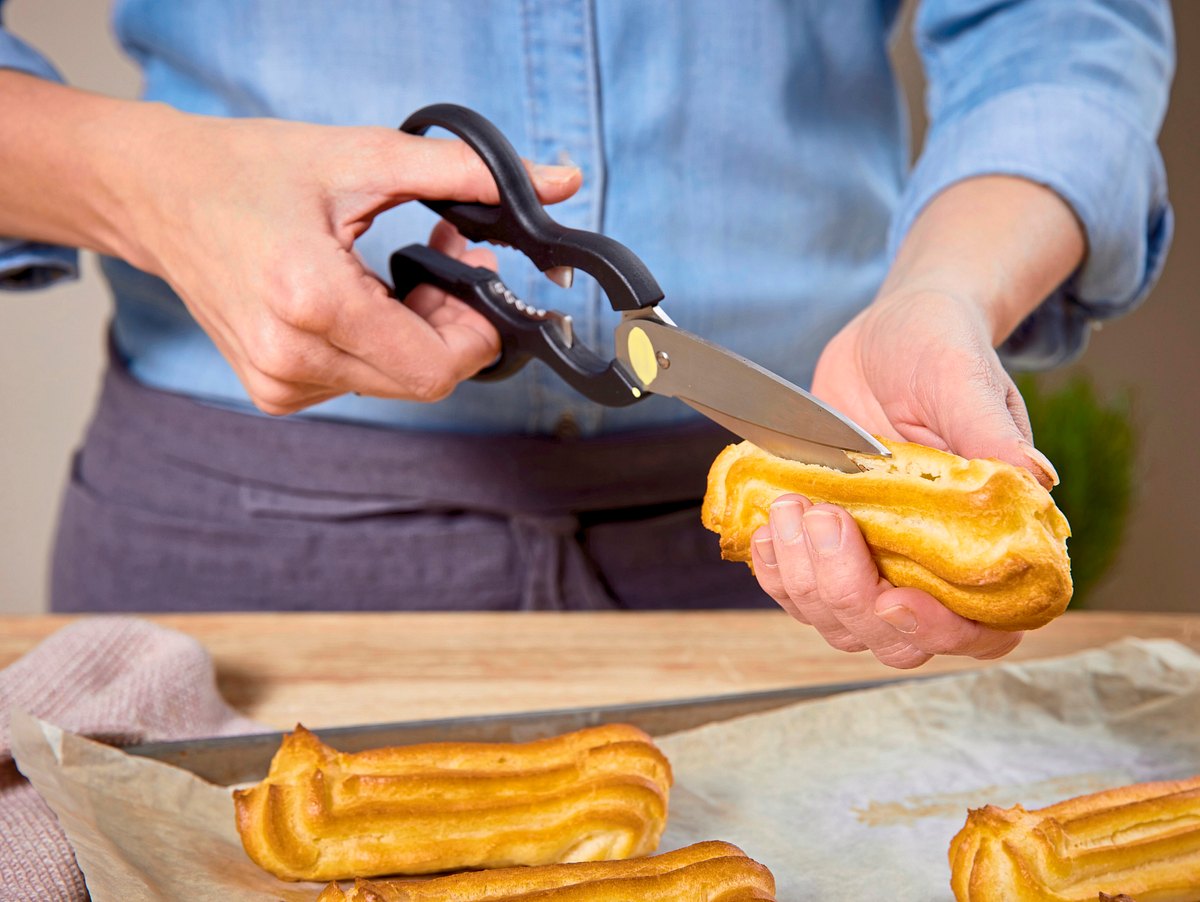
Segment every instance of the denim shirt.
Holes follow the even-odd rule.
[[[343,0],[335,4],[237,0],[116,0],[113,23],[120,44],[143,68],[145,98],[204,115],[273,117],[342,125],[395,125],[422,105],[446,100],[472,106],[494,121],[522,154],[538,162],[575,162],[585,174],[582,190],[550,212],[565,225],[608,233],[641,255],[666,291],[665,309],[680,324],[806,386],[825,343],[873,298],[899,241],[928,200],[953,182],[988,173],[1014,174],[1049,186],[1068,202],[1087,231],[1087,262],[1019,328],[1002,351],[1013,366],[1048,367],[1079,354],[1092,322],[1125,313],[1146,294],[1160,270],[1172,230],[1162,162],[1155,145],[1174,65],[1172,25],[1167,0],[925,0],[916,16],[916,39],[928,76],[929,137],[911,172],[905,112],[886,49],[900,0],[511,0]],[[425,404],[348,396],[325,403],[306,414],[407,428],[481,432],[548,433],[568,424],[585,435],[672,423],[694,416],[684,405],[659,397],[619,410],[588,403],[538,363],[503,383],[465,383],[443,402]],[[115,298],[114,340],[136,377],[149,385],[250,409],[237,378],[167,285],[116,260],[103,261]],[[580,337],[608,357],[616,318],[595,283],[584,277],[569,291],[552,284],[515,253],[502,253],[501,276],[525,301],[571,314]],[[29,288],[76,272],[74,250],[0,239],[0,286]],[[434,215],[413,202],[381,216],[356,245],[369,266],[383,275],[392,249],[428,237]],[[11,34],[0,30],[0,65],[54,78],[53,66]]]

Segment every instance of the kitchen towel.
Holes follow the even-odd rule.
[[[118,745],[143,741],[262,732],[267,728],[237,714],[218,694],[212,660],[204,648],[193,638],[136,618],[99,617],[80,620],[58,631],[0,673],[0,902],[27,900],[87,900],[88,893],[71,848],[53,813],[19,772],[11,755],[9,711],[17,707],[73,732]]]

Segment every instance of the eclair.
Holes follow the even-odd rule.
[[[1029,812],[1018,805],[1006,810],[991,805],[969,812],[967,822],[950,844],[951,886],[957,902],[1095,902],[1098,898],[1135,899],[1139,902],[1194,902],[1200,898],[1200,776],[1188,780],[1136,784],[1083,796]]]
[[[1066,543],[1070,528],[1048,492],[1027,470],[993,459],[969,460],[922,445],[881,440],[893,456],[848,453],[861,472],[849,473],[777,457],[746,441],[720,452],[711,467],[702,512],[703,525],[719,534],[723,558],[750,563],[752,536],[767,521],[770,506],[781,494],[798,493],[815,503],[826,502],[844,507],[858,524],[883,577],[894,585],[921,588],[957,614],[999,630],[1024,630],[1043,626],[1065,610],[1073,592]]]
[[[623,858],[645,855],[656,848],[665,825],[671,774],[668,761],[643,731],[628,725],[606,725],[529,743],[439,743],[370,750],[354,754],[338,752],[301,727],[284,738],[265,779],[255,787],[234,792],[237,826],[246,852],[260,867],[285,880],[334,880],[390,874],[425,874],[445,871]]]
[[[316,902],[525,902],[631,902],[775,902],[775,881],[767,868],[746,856],[737,846],[722,842],[703,842],[672,852],[647,858],[490,870],[451,875],[421,882],[356,880],[354,887],[345,892],[332,882],[319,896]]]

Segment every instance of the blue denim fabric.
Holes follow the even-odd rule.
[[[895,248],[922,207],[949,183],[984,173],[1013,173],[1049,185],[1071,204],[1088,233],[1089,260],[1012,338],[1004,351],[1015,366],[1055,366],[1082,351],[1091,323],[1127,311],[1145,296],[1161,267],[1172,229],[1162,164],[1155,145],[1174,64],[1172,24],[1166,0],[924,0],[917,19],[917,42],[929,74],[930,135],[911,175],[903,106],[886,51],[899,0],[662,0],[527,0],[486,3],[469,0],[348,0],[335,4],[229,0],[117,0],[114,32],[145,72],[145,96],[189,111],[224,116],[267,116],[334,124],[395,124],[421,105],[446,100],[472,106],[496,122],[523,154],[540,162],[574,161],[585,172],[584,188],[552,213],[569,226],[603,230],[642,255],[666,291],[665,308],[680,325],[736,350],[801,384],[808,384],[821,347],[872,298]],[[308,414],[411,428],[483,432],[548,433],[568,414],[586,435],[690,419],[686,407],[659,397],[620,411],[593,406],[538,364],[503,384],[464,384],[447,400],[431,405],[348,397],[323,404]],[[145,383],[236,406],[248,403],[232,372],[166,285],[117,261],[104,261],[116,300],[115,337],[134,375]],[[571,313],[583,339],[609,354],[615,316],[590,278],[563,292],[512,253],[501,255],[501,276],[530,303]],[[434,216],[415,203],[382,216],[357,245],[367,263],[383,274],[390,250],[428,235]],[[70,273],[70,258],[58,250],[9,241],[0,246],[0,275],[19,270],[28,286],[39,258],[52,273]],[[52,77],[46,62],[0,31],[0,63]]]

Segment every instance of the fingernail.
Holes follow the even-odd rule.
[[[769,534],[764,537],[756,538],[754,542],[756,548],[760,559],[765,566],[773,568],[777,566],[777,562],[774,547],[773,537]]]
[[[819,553],[824,553],[836,551],[841,543],[842,524],[840,518],[832,513],[814,508],[805,513],[803,519],[809,541],[813,549]]]
[[[895,605],[878,612],[877,616],[897,630],[903,633],[910,634],[916,631],[918,624],[916,619],[910,609],[901,605]]]
[[[771,526],[774,534],[779,540],[786,544],[791,544],[797,541],[803,532],[803,511],[799,502],[792,500],[782,500],[772,504],[770,511]]]
[[[1053,485],[1058,485],[1060,480],[1056,470],[1050,460],[1030,443],[1021,440],[1019,444],[1023,452],[1029,460],[1046,474]]]
[[[577,171],[581,171],[575,166],[566,166],[542,164],[535,164],[533,167],[533,173],[534,177],[540,180],[553,181],[567,181],[571,179]]]

